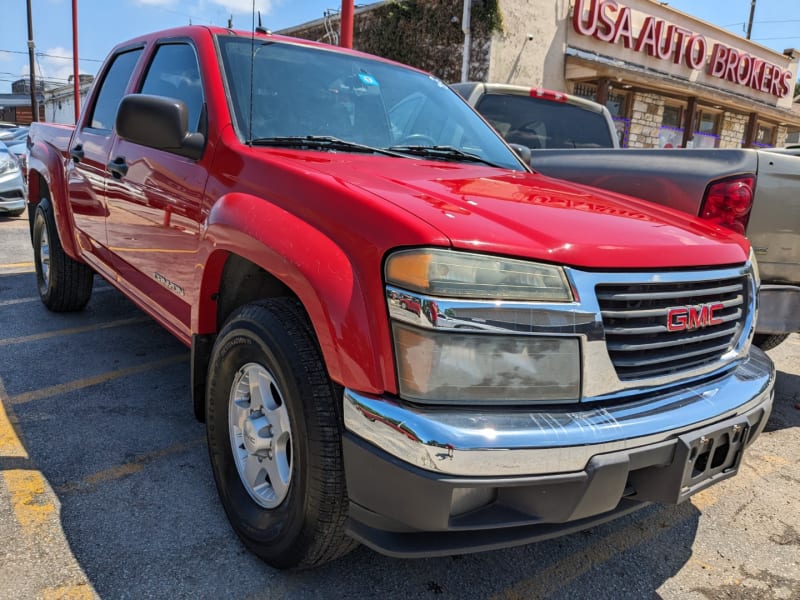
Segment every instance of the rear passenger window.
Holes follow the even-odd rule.
[[[104,78],[98,93],[89,127],[109,131],[113,129],[118,107],[126,89],[136,64],[142,52],[142,49],[136,49],[119,54],[115,57]]]
[[[197,132],[200,128],[200,117],[204,102],[198,63],[194,50],[188,43],[170,43],[162,45],[158,48],[146,74],[141,93],[161,96],[181,100],[186,105],[188,112],[188,126],[190,132]]]

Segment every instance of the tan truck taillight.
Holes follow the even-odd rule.
[[[744,176],[718,181],[709,185],[705,193],[700,214],[701,218],[705,219],[741,234],[745,233],[752,206],[753,198],[754,176]]]

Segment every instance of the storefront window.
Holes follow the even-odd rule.
[[[718,134],[719,114],[706,111],[702,111],[698,111],[698,116],[696,126],[696,133],[713,134]]]
[[[662,125],[659,129],[659,148],[680,148],[682,144],[684,132],[683,128],[671,127]]]
[[[768,124],[759,124],[757,131],[756,138],[754,142],[754,146],[763,147],[770,147],[774,145],[775,127]]]
[[[626,115],[627,95],[616,93],[610,93],[606,105],[613,117],[625,117]]]
[[[671,105],[665,105],[663,114],[662,125],[673,128],[681,128],[683,124],[682,117],[683,108],[681,106]]]
[[[683,107],[679,105],[672,105],[666,104],[664,108],[661,128],[659,128],[659,148],[679,148],[682,144],[684,131],[683,126]]]
[[[597,90],[597,86],[593,84],[589,83],[581,82],[577,82],[574,87],[574,95],[587,99],[594,100],[596,96]]]
[[[697,148],[715,148],[719,147],[720,138],[719,133],[720,114],[705,110],[700,110],[697,114],[695,133],[690,147]]]

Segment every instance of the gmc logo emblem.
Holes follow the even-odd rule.
[[[669,310],[667,320],[667,329],[672,332],[677,331],[688,331],[709,326],[717,325],[723,323],[722,319],[714,316],[714,313],[724,308],[722,303],[687,306],[673,308]]]

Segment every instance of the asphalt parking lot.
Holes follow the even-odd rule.
[[[800,336],[796,335],[770,353],[779,370],[774,411],[766,430],[748,452],[739,474],[676,506],[652,506],[620,520],[572,536],[528,546],[480,554],[410,561],[386,558],[364,548],[313,572],[289,573],[273,570],[248,553],[229,527],[217,498],[207,456],[203,426],[194,420],[189,393],[189,351],[100,279],[86,311],[76,314],[51,314],[38,302],[26,217],[0,219],[0,541],[0,598],[497,598],[577,598],[800,599]]]

